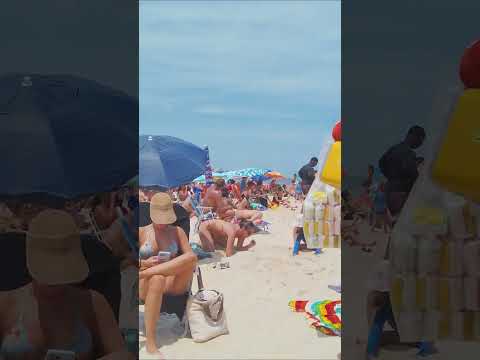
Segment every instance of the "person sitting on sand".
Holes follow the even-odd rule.
[[[177,194],[178,200],[179,202],[183,202],[187,199],[188,195],[188,190],[186,186],[184,185],[178,188]]]
[[[105,230],[109,228],[114,222],[117,218],[117,215],[115,205],[115,199],[116,201],[115,193],[111,192],[107,192],[97,196],[93,201],[92,209],[94,218],[100,230]]]
[[[157,193],[152,198],[150,204],[150,216],[153,223],[139,229],[140,257],[139,288],[139,298],[145,302],[145,315],[146,349],[148,353],[161,355],[158,349],[156,338],[156,327],[160,314],[163,294],[179,295],[184,294],[189,288],[197,262],[197,258],[190,245],[186,234],[181,228],[171,225],[177,220],[171,199],[167,193]],[[160,257],[159,251],[166,252],[164,257]]]
[[[232,200],[225,193],[218,209],[218,214],[220,219],[230,222],[238,222],[244,220],[251,221],[256,224],[260,223],[262,220],[263,214],[261,211],[248,209],[239,209],[235,207]]]
[[[187,212],[188,213],[190,218],[194,216],[195,214],[192,203],[192,197],[190,196],[182,202],[180,204]]]
[[[236,204],[236,208],[239,210],[250,210],[251,208],[250,201],[249,203],[249,198],[245,195],[241,195],[241,200]]]
[[[202,206],[209,207],[213,208],[214,211],[218,211],[217,210],[222,204],[222,193],[225,186],[225,179],[217,179],[215,183],[207,188],[204,199],[203,198]]]
[[[201,224],[199,230],[199,235],[203,250],[210,252],[215,251],[215,243],[225,247],[227,258],[233,255],[235,250],[240,251],[245,251],[251,248],[257,244],[252,239],[246,247],[243,244],[246,238],[258,232],[259,230],[253,222],[242,220],[239,224],[235,224],[221,220],[216,219],[206,221]],[[235,244],[235,240],[237,239],[236,247]]]

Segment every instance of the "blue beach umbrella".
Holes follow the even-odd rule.
[[[238,179],[244,177],[248,177],[257,180],[261,179],[264,180],[269,178],[263,176],[267,173],[271,171],[270,169],[256,168],[248,168],[246,169],[236,170],[224,172],[215,172],[212,174],[213,178],[222,178],[226,180],[234,179]],[[205,176],[201,175],[193,180],[192,182],[196,182],[205,183]]]
[[[231,172],[234,177],[249,177],[253,178],[254,177],[263,176],[267,173],[271,171],[271,169],[261,168],[245,168],[247,169],[236,170]]]
[[[192,182],[197,177],[205,172],[207,158],[207,154],[205,150],[195,145],[180,139],[169,136],[152,136],[144,135],[140,136],[139,147],[139,185],[142,187],[152,187],[157,186],[171,188]]]
[[[67,75],[10,74],[0,77],[0,194],[13,196],[28,195],[43,195],[69,198],[104,191],[110,191],[113,187],[120,186],[133,177],[138,171],[138,156],[132,150],[138,147],[138,101],[123,93],[89,80]]]

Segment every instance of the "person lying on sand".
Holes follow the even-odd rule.
[[[256,224],[260,223],[262,221],[263,213],[259,211],[255,210],[245,209],[239,209],[235,207],[231,199],[227,196],[223,196],[221,200],[218,202],[217,213],[220,219],[230,222],[236,222],[244,220],[250,221]]]
[[[258,232],[260,230],[250,221],[242,221],[238,224],[234,224],[226,221],[216,219],[214,220],[209,220],[202,223],[199,228],[199,235],[203,250],[210,252],[215,251],[215,243],[226,248],[226,256],[229,257],[233,255],[235,250],[240,251],[245,251],[251,248],[257,244],[252,239],[246,247],[243,244],[246,238]],[[235,244],[235,240],[237,239],[236,247]]]

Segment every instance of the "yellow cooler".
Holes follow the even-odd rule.
[[[465,91],[459,99],[457,106],[449,123],[447,132],[444,139],[432,168],[432,179],[447,190],[462,195],[468,199],[478,202],[480,201],[480,169],[478,157],[480,154],[480,90],[474,89]]]
[[[323,168],[320,177],[321,181],[338,189],[341,187],[341,143],[342,142],[338,141],[333,143],[328,154]]]

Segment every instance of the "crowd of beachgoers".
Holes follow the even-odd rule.
[[[239,251],[247,251],[256,245],[254,239],[246,243],[247,238],[268,228],[269,223],[263,219],[263,211],[281,206],[301,213],[302,202],[316,176],[314,168],[318,163],[318,159],[314,158],[300,172],[302,179],[295,174],[289,184],[279,185],[275,179],[262,180],[247,177],[227,180],[218,177],[209,184],[193,183],[160,192],[158,189],[140,189],[139,196],[140,204],[149,203],[150,218],[153,223],[140,227],[139,233],[140,255],[140,298],[145,304],[145,335],[147,353],[160,356],[155,336],[155,329],[158,322],[164,294],[175,294],[180,295],[188,291],[198,260],[199,253],[211,253],[218,249],[224,250],[227,258]],[[189,238],[190,229],[188,223],[194,216],[196,220],[195,233],[197,233],[201,244],[193,250]],[[298,224],[294,232],[293,244],[303,225]],[[159,261],[159,252],[168,254],[165,260]],[[183,221],[183,231],[171,224],[181,225]]]

